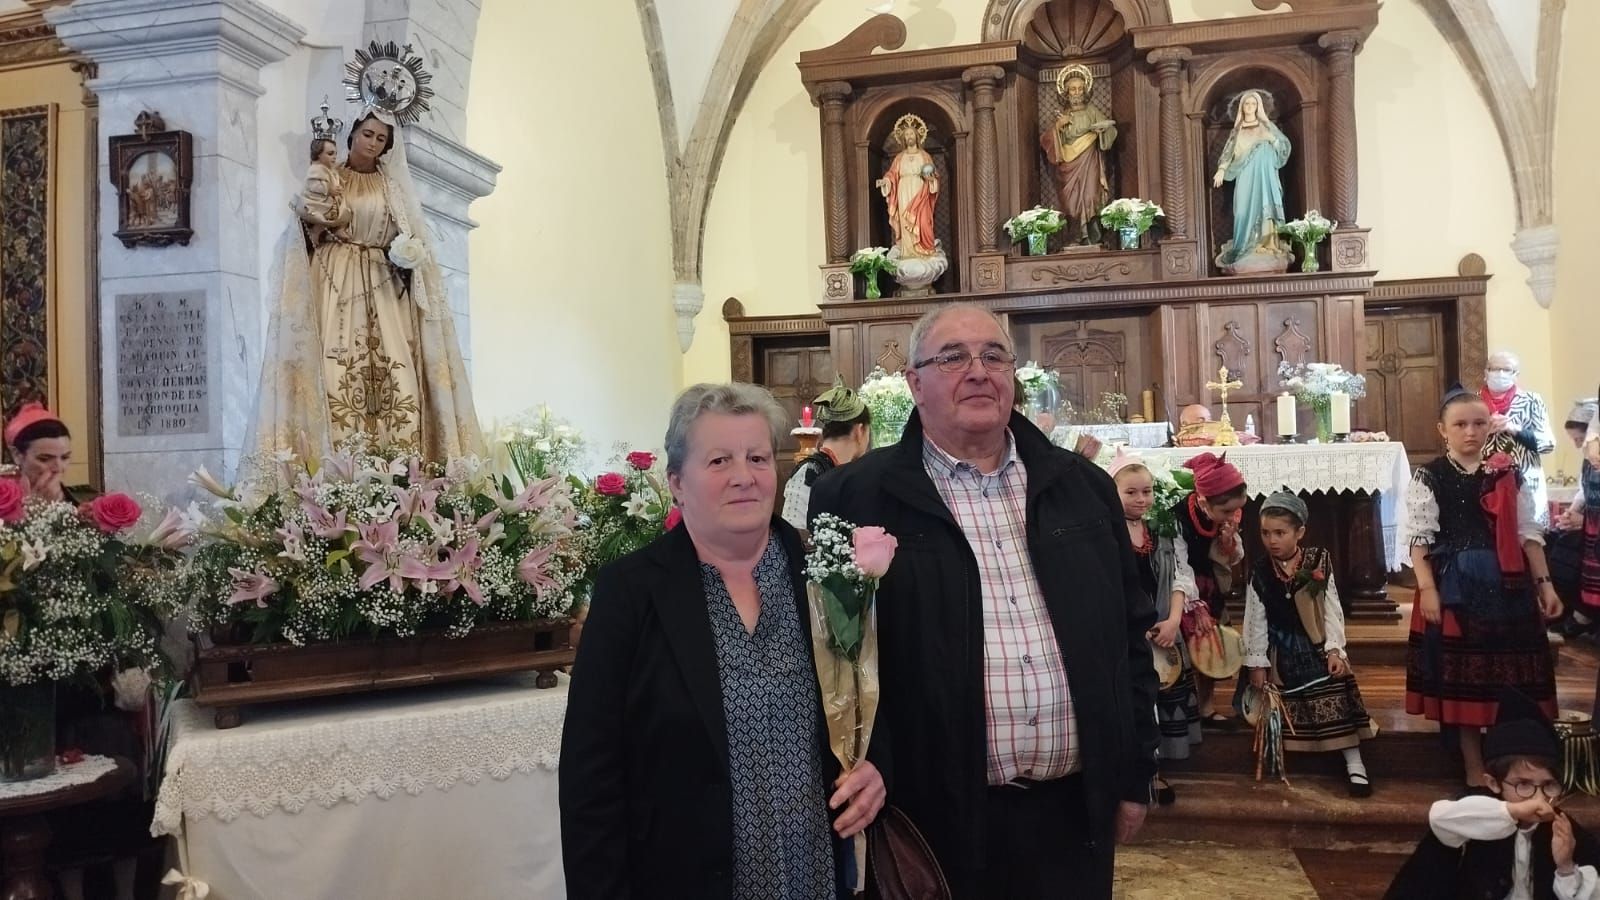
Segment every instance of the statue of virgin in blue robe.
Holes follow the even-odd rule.
[[[1216,261],[1227,272],[1256,272],[1285,271],[1291,254],[1277,233],[1285,221],[1283,193],[1280,171],[1291,156],[1291,142],[1269,118],[1263,91],[1252,89],[1243,92],[1236,101],[1235,125],[1223,149],[1213,180],[1213,186],[1220,188],[1225,180],[1234,182],[1232,239],[1223,243]]]

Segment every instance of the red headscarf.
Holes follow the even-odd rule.
[[[23,405],[12,419],[6,423],[3,436],[6,444],[10,446],[15,446],[17,438],[26,428],[43,421],[60,421],[58,417],[37,402],[30,402]]]
[[[1208,452],[1199,454],[1185,463],[1185,467],[1194,472],[1196,490],[1202,498],[1210,499],[1244,486],[1246,482],[1240,471],[1232,464],[1226,461],[1225,454],[1221,456]]]

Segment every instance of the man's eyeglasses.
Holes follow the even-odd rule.
[[[1557,801],[1567,794],[1567,788],[1558,782],[1533,783],[1529,782],[1504,782],[1504,787],[1520,799],[1531,799],[1537,792],[1541,792],[1549,801]]]
[[[951,374],[960,373],[968,370],[974,357],[969,351],[962,349],[955,349],[940,353],[913,364],[912,368],[921,369],[929,365],[935,365],[940,371]],[[984,369],[993,373],[1002,373],[1013,369],[1017,359],[1016,355],[1002,350],[988,349],[977,355]]]

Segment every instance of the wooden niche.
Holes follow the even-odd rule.
[[[1363,304],[1374,283],[1357,214],[1354,71],[1357,52],[1378,21],[1379,4],[1368,0],[1301,1],[1285,12],[1173,25],[1165,0],[990,0],[979,44],[901,52],[906,26],[894,16],[878,15],[830,47],[802,53],[798,69],[820,115],[825,242],[819,307],[834,367],[856,384],[877,364],[892,369],[910,358],[909,327],[926,309],[955,298],[983,303],[1012,324],[1021,354],[1061,371],[1068,400],[1093,405],[1101,392],[1158,394],[1158,417],[1208,397],[1203,385],[1223,366],[1245,383],[1234,420],[1253,413],[1262,434],[1273,434],[1279,362],[1328,361],[1361,372],[1366,362]],[[1214,189],[1210,179],[1230,130],[1236,100],[1247,88],[1265,92],[1269,113],[1293,146],[1281,173],[1287,219],[1317,208],[1340,226],[1319,251],[1320,272],[1241,276],[1223,275],[1215,258],[1232,231],[1232,183]],[[1040,143],[1067,103],[1058,76],[1070,69],[1093,77],[1085,99],[1115,121],[1118,136],[1103,156],[1107,196],[1154,199],[1167,217],[1130,250],[1097,229],[1082,243],[1072,227],[1050,239],[1045,256],[1029,256],[1002,231],[1007,218],[1037,205],[1059,208],[1057,172]],[[928,297],[898,296],[891,276],[880,276],[885,299],[861,303],[865,283],[849,273],[849,257],[859,247],[892,245],[886,204],[876,184],[894,153],[893,123],[911,113],[928,124],[927,148],[941,182],[933,228],[951,263]]]

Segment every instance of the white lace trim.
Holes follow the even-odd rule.
[[[325,808],[374,796],[385,799],[404,793],[415,796],[429,789],[448,790],[459,783],[475,784],[487,777],[496,780],[557,766],[569,682],[564,675],[558,688],[537,690],[531,673],[523,678],[437,688],[419,699],[415,694],[387,694],[320,703],[307,710],[260,707],[248,709],[244,726],[216,731],[209,711],[182,700],[173,711],[173,735],[164,779],[157,800],[152,834],[179,834],[185,818],[233,821],[246,811],[261,818],[281,809],[293,814],[313,802]]]
[[[1319,493],[1354,491],[1380,491],[1380,512],[1384,535],[1386,565],[1393,572],[1408,562],[1408,548],[1401,546],[1399,525],[1406,508],[1405,498],[1410,486],[1411,473],[1404,446],[1396,441],[1319,445],[1256,445],[1226,448],[1226,459],[1241,470],[1252,496],[1262,497],[1285,487],[1298,492]],[[1223,453],[1223,447],[1171,448],[1146,455],[1155,458],[1163,456],[1175,466],[1202,452]]]
[[[18,782],[0,783],[0,801],[12,800],[49,793],[67,788],[91,784],[117,768],[115,759],[103,756],[85,756],[81,761],[70,765],[59,765],[52,774],[36,779]]]

